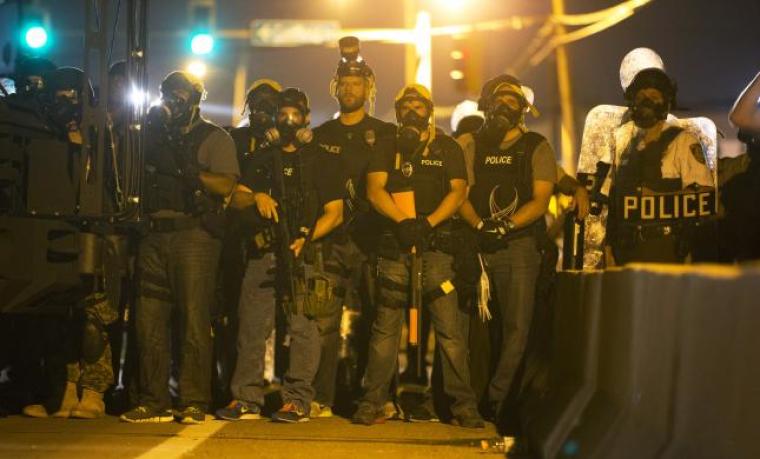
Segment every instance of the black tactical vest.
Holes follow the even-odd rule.
[[[532,199],[533,186],[532,159],[535,149],[546,139],[536,132],[527,132],[505,151],[496,146],[489,145],[479,136],[475,135],[476,147],[474,164],[475,184],[468,193],[470,201],[481,218],[506,219]],[[536,222],[510,233],[509,238],[515,238],[536,230],[536,226],[543,225],[543,218],[539,218]]]
[[[637,141],[633,138],[622,160],[624,161],[618,169],[615,179],[616,189],[620,192],[633,192],[638,188],[644,186],[657,192],[665,192],[681,190],[681,179],[666,179],[662,178],[662,159],[669,146],[684,129],[677,127],[672,127],[663,131],[657,140],[646,145],[643,150],[636,150],[635,145]]]
[[[212,133],[216,126],[202,119],[190,132],[177,141],[170,142],[165,138],[158,139],[154,142],[150,142],[146,149],[145,166],[146,171],[145,180],[145,190],[146,212],[151,213],[161,210],[172,210],[192,215],[196,215],[203,212],[209,206],[205,205],[199,206],[201,200],[196,194],[197,190],[190,189],[180,175],[172,171],[179,171],[188,165],[192,165],[198,168],[198,151],[203,141]],[[219,199],[209,197],[203,193],[208,200],[219,201]]]
[[[319,172],[316,162],[317,152],[306,146],[295,152],[282,152],[278,149],[270,149],[264,152],[256,161],[257,173],[266,183],[262,183],[262,188],[270,188],[274,198],[281,206],[287,216],[288,229],[291,237],[296,237],[301,227],[313,228],[322,211],[317,190],[314,181],[314,174]],[[282,175],[276,176],[280,169]]]
[[[450,190],[450,185],[446,175],[446,166],[443,153],[447,141],[454,141],[438,135],[428,146],[428,155],[424,156],[420,153],[416,154],[409,158],[399,156],[397,167],[389,173],[387,188],[391,193],[408,190],[415,191],[415,208],[418,215],[428,215],[433,213]]]

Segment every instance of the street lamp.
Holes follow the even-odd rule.
[[[193,75],[201,79],[205,77],[207,73],[207,66],[204,62],[196,60],[189,63],[186,70]]]

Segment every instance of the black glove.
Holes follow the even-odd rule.
[[[481,250],[488,253],[492,252],[505,247],[505,243],[503,239],[509,231],[509,227],[504,221],[491,219],[483,219],[477,228],[478,232],[478,239]]]
[[[432,227],[427,219],[427,218],[422,217],[415,219],[411,218],[405,219],[398,223],[396,231],[399,243],[402,249],[407,250],[414,246],[421,247],[423,244],[426,238],[432,230]]]

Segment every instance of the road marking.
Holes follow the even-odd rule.
[[[224,427],[228,424],[224,421],[212,420],[208,420],[202,424],[187,426],[173,436],[164,441],[138,457],[137,459],[172,459],[179,458],[191,451]]]

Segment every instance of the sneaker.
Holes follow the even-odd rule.
[[[439,418],[435,415],[427,405],[426,403],[414,405],[405,411],[405,419],[409,422],[439,422]]]
[[[316,418],[329,418],[333,416],[332,410],[330,406],[321,404],[313,401],[310,407],[310,413],[309,417],[313,419]]]
[[[170,410],[155,410],[145,406],[139,406],[121,415],[120,420],[124,422],[133,423],[158,423],[173,422],[173,417]]]
[[[248,404],[248,403],[236,400],[232,400],[226,407],[219,409],[215,412],[217,418],[230,421],[245,420],[255,420],[262,419],[261,414],[261,410],[259,406],[255,404]]]
[[[373,405],[367,403],[361,403],[352,417],[352,423],[356,424],[371,425],[384,423],[386,419],[385,409],[376,409]]]
[[[293,402],[287,403],[279,410],[272,415],[272,421],[286,423],[297,423],[309,421],[309,415],[305,413],[302,408]]]
[[[485,427],[485,422],[477,411],[478,410],[468,410],[454,416],[451,422],[455,425],[465,428],[476,429],[481,429]]]
[[[190,425],[201,424],[205,421],[205,417],[206,415],[204,410],[196,406],[187,406],[183,411],[175,413],[175,419],[182,424]]]

